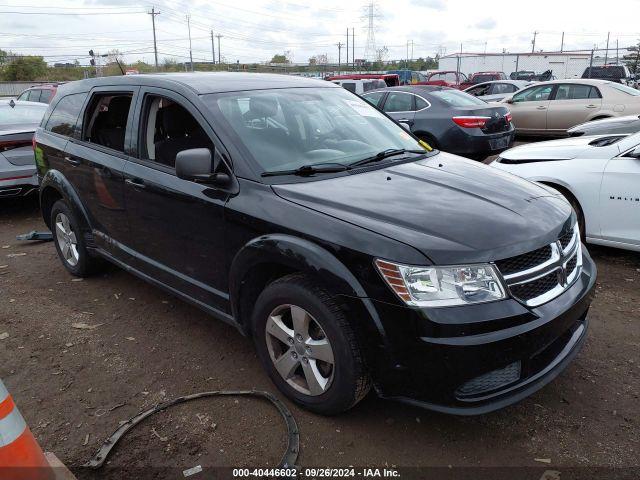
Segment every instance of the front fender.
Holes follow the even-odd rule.
[[[328,250],[317,244],[301,238],[284,234],[262,235],[250,241],[235,255],[230,268],[229,289],[232,312],[234,317],[242,323],[240,308],[241,288],[251,270],[261,265],[276,264],[294,271],[306,273],[317,278],[324,287],[332,294],[348,297],[348,303],[358,309],[357,313],[363,323],[363,327],[368,333],[376,335],[380,344],[386,344],[387,340],[384,328],[374,304],[368,297],[362,285],[346,266]],[[248,325],[242,325],[245,330]]]
[[[81,224],[81,228],[87,231],[91,230],[88,213],[80,200],[78,194],[70,183],[60,171],[52,169],[47,171],[40,183],[39,196],[42,214],[46,225],[51,229],[50,220],[50,215],[51,205],[47,205],[52,191],[67,202]]]

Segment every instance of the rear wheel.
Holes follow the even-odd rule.
[[[260,359],[272,380],[283,393],[295,402],[312,411],[328,415],[340,413],[352,407],[365,396],[371,386],[354,332],[343,310],[328,293],[307,275],[294,274],[275,281],[264,290],[257,300],[252,319],[253,336]]]
[[[101,264],[100,260],[89,255],[86,248],[85,240],[79,227],[79,223],[75,215],[64,200],[58,200],[54,204],[51,210],[51,219],[50,223],[54,238],[54,243],[59,257],[65,268],[71,273],[76,276],[83,277],[87,276],[96,271]]]

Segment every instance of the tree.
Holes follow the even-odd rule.
[[[33,81],[44,77],[47,72],[47,65],[42,56],[21,56],[23,57],[18,57],[6,65],[2,73],[2,79],[6,81]]]
[[[640,41],[638,45],[630,47],[628,50],[630,52],[622,57],[622,60],[627,66],[632,73],[638,72],[640,69]]]
[[[310,66],[315,66],[317,63],[317,58],[315,57],[310,57],[308,62]]]
[[[289,62],[285,54],[275,54],[271,60],[270,63],[281,64],[285,64],[289,63]]]

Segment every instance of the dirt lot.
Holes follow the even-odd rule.
[[[35,201],[0,204],[0,333],[9,335],[0,341],[0,374],[44,449],[54,451],[68,466],[77,467],[89,459],[119,422],[164,399],[205,390],[257,388],[277,393],[259,364],[250,341],[238,334],[234,329],[118,269],[110,268],[106,274],[76,282],[61,266],[52,243],[16,242],[15,235],[43,227]],[[461,418],[437,414],[369,397],[347,414],[332,418],[317,417],[287,402],[298,422],[301,434],[300,466],[405,466],[444,467],[431,473],[467,472],[475,479],[483,471],[467,467],[507,467],[505,478],[526,478],[509,467],[537,467],[528,478],[561,478],[552,471],[560,471],[565,478],[639,478],[640,470],[640,258],[638,254],[592,246],[591,251],[599,267],[597,295],[591,311],[591,327],[585,349],[560,377],[527,400],[501,411],[479,417]],[[115,449],[108,469],[96,474],[77,468],[78,478],[183,478],[181,470],[195,466],[276,466],[285,445],[285,428],[273,407],[256,399],[203,399],[159,414],[141,425]],[[485,478],[498,478],[494,472]]]

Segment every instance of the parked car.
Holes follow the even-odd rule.
[[[577,354],[586,338],[588,311],[596,278],[595,265],[577,237],[575,215],[566,201],[539,186],[480,164],[427,148],[384,113],[333,83],[283,75],[226,72],[108,77],[73,82],[61,87],[35,137],[43,218],[55,235],[54,245],[66,270],[82,277],[99,268],[98,258],[107,260],[222,319],[252,337],[262,364],[277,387],[294,402],[318,413],[333,414],[349,409],[365,396],[374,382],[377,395],[448,413],[479,414],[516,402],[555,378]]]
[[[640,216],[638,212],[638,185],[640,181],[640,132],[632,135],[607,135],[572,138],[527,144],[503,152],[493,166],[530,180],[543,183],[562,193],[570,202],[577,214],[582,235],[586,242],[631,250],[640,251]]]
[[[408,85],[423,84],[427,84],[427,77],[423,74],[421,72],[403,69],[398,70],[393,70],[387,71],[387,74],[398,74],[400,81],[400,85]]]
[[[481,83],[467,88],[463,91],[477,97],[487,102],[498,102],[518,91],[532,84],[533,82],[513,80],[499,80]]]
[[[602,80],[574,79],[576,80],[558,80],[538,83],[519,91],[502,102],[509,105],[517,134],[532,135],[565,136],[569,128],[587,121],[640,113],[640,91],[624,85]]]
[[[630,115],[621,117],[614,117],[598,120],[583,123],[570,128],[567,132],[569,136],[581,136],[619,134],[632,134],[640,131],[640,115]]]
[[[603,66],[597,66],[587,67],[582,74],[582,79],[600,79],[632,86],[633,83],[632,76],[627,66],[623,65],[605,65]]]
[[[427,85],[445,86],[459,89],[461,84],[467,82],[467,77],[464,73],[453,71],[437,71],[431,73],[427,78]]]
[[[356,79],[352,80],[332,80],[332,82],[336,84],[341,86],[347,90],[357,94],[361,95],[366,92],[380,88],[384,88],[387,86],[384,80],[378,79]]]
[[[513,72],[508,76],[512,80],[523,80],[531,82],[536,81],[547,81],[555,79],[552,70],[547,70],[541,73],[537,73],[533,71],[521,71]]]
[[[514,129],[509,111],[504,105],[491,105],[468,94],[451,88],[434,86],[407,86],[383,89],[364,94],[363,98],[396,120],[408,126],[413,134],[435,148],[478,160],[485,159],[488,155],[498,153],[510,146],[514,138]]]
[[[24,196],[37,190],[38,184],[32,144],[33,135],[47,108],[46,104],[25,101],[7,100],[0,100],[0,198]]]
[[[508,80],[504,72],[490,71],[486,71],[484,72],[477,72],[471,75],[466,82],[461,83],[459,88],[462,90],[466,89],[471,86],[486,82],[501,80]]]
[[[37,102],[47,104],[49,104],[55,95],[59,84],[51,84],[47,85],[40,85],[31,87],[21,92],[17,99],[17,100],[24,101]]]
[[[343,75],[334,75],[325,77],[325,80],[331,81],[340,80],[355,80],[378,79],[383,80],[387,86],[398,86],[400,83],[400,77],[396,74],[347,74]]]

